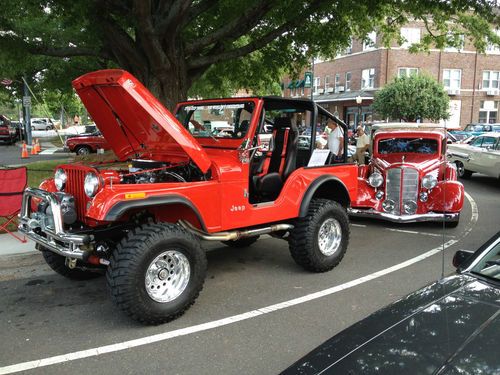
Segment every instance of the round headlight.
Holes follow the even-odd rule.
[[[376,172],[373,172],[369,177],[368,181],[370,185],[371,186],[376,188],[381,186],[383,183],[383,177],[380,173]]]
[[[89,173],[85,176],[84,185],[84,190],[86,194],[88,197],[92,197],[96,194],[99,187],[99,180],[97,176],[93,173]]]
[[[405,213],[408,214],[413,214],[415,213],[417,209],[417,205],[416,202],[412,201],[405,201],[403,204],[403,208]]]
[[[57,169],[55,173],[54,180],[55,185],[58,191],[59,190],[60,191],[64,189],[65,184],[67,180],[67,176],[64,170],[62,169]]]
[[[429,175],[425,175],[422,179],[422,186],[427,189],[431,189],[435,187],[436,186],[438,182],[436,177],[434,175],[428,174]]]

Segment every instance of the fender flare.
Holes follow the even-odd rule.
[[[323,185],[331,181],[340,184],[343,188],[348,200],[348,205],[350,201],[350,198],[348,190],[342,180],[337,177],[333,175],[323,175],[312,182],[307,189],[302,199],[299,212],[299,217],[303,217],[307,216],[309,204],[317,190]]]
[[[177,195],[169,195],[165,196],[153,196],[141,199],[125,201],[121,201],[113,205],[104,218],[105,221],[115,221],[127,211],[131,209],[145,207],[174,204],[180,204],[189,207],[194,212],[200,223],[203,230],[207,231],[205,224],[200,213],[194,204],[185,197]]]

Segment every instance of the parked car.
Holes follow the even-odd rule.
[[[455,165],[446,161],[446,131],[441,128],[435,128],[433,124],[419,124],[414,126],[410,124],[393,124],[386,126],[376,126],[372,135],[372,155],[369,165],[359,167],[358,189],[359,193],[349,212],[351,216],[372,217],[397,222],[446,221],[448,227],[457,227],[464,199],[464,187],[458,180]]]
[[[54,123],[52,119],[48,118],[31,118],[31,126],[32,130],[50,130],[54,129]]]
[[[495,375],[500,374],[500,358],[498,349],[500,342],[500,231],[475,252],[457,251],[452,264],[458,268],[456,274],[438,281],[406,296],[342,331],[313,350],[284,371],[281,375],[338,374],[472,374]]]
[[[10,120],[7,116],[1,115],[0,116],[0,141],[1,141],[8,144],[12,144],[16,142],[19,138],[18,139],[19,134],[17,133],[15,128],[12,125]]]
[[[54,177],[43,182],[39,188],[27,188],[24,194],[19,229],[35,242],[50,267],[63,276],[76,279],[92,278],[98,272],[106,272],[109,290],[116,305],[133,319],[150,324],[164,323],[178,317],[194,303],[203,286],[207,267],[206,256],[198,240],[220,241],[234,248],[250,246],[264,233],[288,240],[290,253],[297,264],[312,272],[326,272],[338,265],[346,252],[349,236],[349,223],[346,209],[357,195],[357,167],[349,163],[325,164],[306,168],[314,150],[298,150],[298,130],[289,113],[302,113],[314,129],[318,115],[330,119],[345,129],[346,125],[313,101],[275,97],[246,97],[179,102],[173,115],[134,77],[123,70],[106,70],[86,74],[73,81],[73,86],[117,157],[117,162],[93,164],[62,164],[56,169]],[[273,151],[258,153],[258,137],[264,116],[273,113]],[[198,131],[206,121],[233,124],[235,131],[232,138]]]
[[[87,155],[94,152],[97,152],[98,149],[109,150],[111,149],[111,147],[105,138],[101,134],[99,131],[94,131],[93,133],[76,135],[69,137],[65,140],[64,147],[64,151],[74,152],[78,155]]]
[[[449,161],[456,164],[458,176],[462,178],[470,178],[473,173],[477,172],[485,174],[493,177],[500,178],[500,132],[496,133],[487,133],[477,136],[468,144],[457,144],[449,145],[447,155]]]
[[[500,132],[500,123],[494,123],[490,124],[482,123],[470,123],[462,130],[464,131],[457,131],[457,133],[459,133],[463,135],[464,136],[477,136],[487,132]]]

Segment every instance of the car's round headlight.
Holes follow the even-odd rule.
[[[57,169],[55,172],[54,181],[56,188],[60,191],[64,189],[66,181],[67,181],[67,176],[64,170],[62,169]]]
[[[99,180],[97,176],[93,173],[89,173],[85,176],[84,185],[84,190],[86,194],[88,197],[92,197],[97,193],[99,186]]]
[[[376,172],[373,172],[369,177],[368,181],[370,185],[371,186],[376,188],[381,186],[383,183],[383,177],[380,173]]]
[[[436,186],[438,182],[436,177],[434,175],[428,174],[429,175],[425,175],[422,179],[422,186],[427,189],[432,189]]]

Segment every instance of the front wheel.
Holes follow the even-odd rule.
[[[89,155],[91,153],[91,149],[87,146],[78,146],[75,151],[76,154],[79,155]]]
[[[70,268],[66,266],[65,262],[66,258],[43,248],[40,248],[44,259],[51,269],[60,275],[73,280],[87,280],[102,276],[103,272],[97,272],[89,270],[78,268],[83,266],[77,260],[77,268]]]
[[[350,229],[348,216],[345,210],[339,203],[324,199],[316,199],[311,201],[307,215],[305,217],[297,219],[294,228],[290,233],[289,246],[290,253],[297,264],[309,271],[316,272],[324,272],[332,269],[339,264],[346,252],[349,240]]]
[[[175,224],[160,223],[144,225],[132,231],[120,242],[112,256],[110,265],[107,272],[108,286],[114,301],[119,308],[135,320],[147,324],[161,324],[172,320],[180,316],[192,305],[202,289],[206,273],[207,263],[205,254],[196,238]]]
[[[457,174],[459,178],[468,179],[471,177],[472,173],[472,171],[465,169],[465,168],[464,164],[460,161],[456,161],[455,163],[457,168]]]

